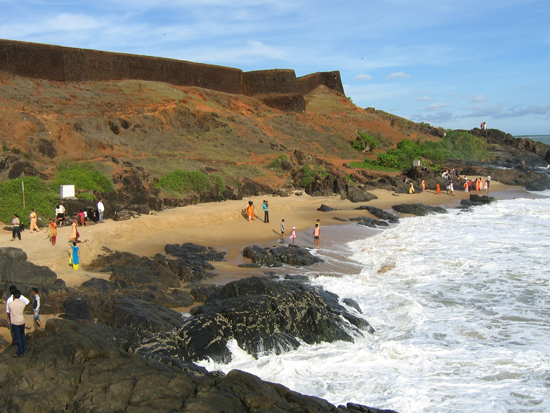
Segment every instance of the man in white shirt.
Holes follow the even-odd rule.
[[[24,311],[25,305],[21,299],[21,293],[17,290],[12,293],[12,301],[8,305],[8,316],[10,320],[11,328],[17,347],[17,350],[13,357],[22,357],[27,350],[25,332],[25,326]]]
[[[14,292],[18,291],[16,287],[12,284],[9,289],[11,294],[10,296],[6,301],[6,311],[8,323],[12,324],[11,323],[10,314],[9,304],[14,301]],[[21,302],[23,302],[25,306],[29,304],[30,302],[27,298],[22,295],[21,294],[19,298]],[[12,338],[12,344],[16,344],[14,333],[13,329],[11,330]]]
[[[97,207],[99,219],[98,221],[99,223],[103,223],[103,215],[105,208],[101,198],[97,204]]]

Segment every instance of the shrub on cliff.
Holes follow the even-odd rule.
[[[357,136],[353,143],[352,142],[352,147],[363,152],[370,152],[378,147],[378,141],[373,137],[361,131],[357,131]]]
[[[211,176],[201,171],[194,171],[176,170],[164,176],[159,179],[159,180],[154,186],[161,189],[175,192],[182,195],[188,193],[194,192],[200,194],[208,191],[214,188],[221,194],[226,190],[226,185],[224,179],[218,175],[213,175]]]
[[[61,185],[74,185],[76,190],[95,191],[106,193],[114,192],[115,188],[111,180],[99,171],[96,170],[90,165],[68,164],[70,165],[61,166],[59,170],[51,184],[53,190],[57,191]]]

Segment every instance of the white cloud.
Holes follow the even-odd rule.
[[[354,77],[355,80],[372,80],[372,76],[365,74],[359,74]]]
[[[487,101],[487,99],[486,95],[482,94],[479,94],[481,95],[478,95],[471,100],[471,102],[475,103],[479,102],[483,102]]]
[[[524,107],[519,105],[510,108],[506,111],[501,113],[497,113],[492,117],[497,118],[508,118],[525,116],[530,115],[546,115],[550,114],[550,105],[545,106],[533,105],[529,105]]]
[[[393,73],[387,76],[386,79],[403,78],[410,78],[410,75],[403,72],[395,72],[397,73]]]
[[[417,97],[416,101],[423,102],[432,101],[433,99],[431,97],[427,96],[422,96],[418,98]]]
[[[410,117],[413,121],[420,122],[426,122],[434,124],[453,121],[457,118],[451,111],[441,111],[431,115],[414,115]]]
[[[438,110],[445,107],[449,107],[452,106],[452,103],[450,102],[446,103],[438,103],[427,106],[424,110],[429,111],[433,111]]]

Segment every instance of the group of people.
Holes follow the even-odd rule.
[[[27,350],[25,331],[25,324],[24,311],[26,306],[30,304],[30,300],[23,296],[16,286],[12,285],[9,290],[11,294],[6,301],[6,311],[8,323],[10,324],[12,339],[12,344],[16,345],[16,352],[12,355],[15,357],[22,357]],[[33,301],[33,318],[39,330],[44,331],[39,315],[40,309],[40,298],[37,288],[32,288],[31,292]]]
[[[485,181],[484,182],[481,178],[477,178],[473,181],[466,177],[463,186],[464,188],[466,193],[471,192],[469,191],[475,190],[476,192],[483,191],[488,192],[490,184],[490,177],[489,175]]]
[[[320,219],[317,219],[314,229],[313,233],[314,241],[314,247],[320,247],[321,232],[320,223]],[[255,209],[253,201],[249,201],[244,211],[249,222],[253,221],[255,216]],[[263,200],[262,205],[264,213],[264,223],[269,223],[269,208],[267,200]],[[294,246],[297,238],[296,231],[296,227],[292,227],[292,228],[289,238],[290,240],[291,238]],[[281,240],[285,238],[285,221],[286,220],[282,219],[280,225]]]

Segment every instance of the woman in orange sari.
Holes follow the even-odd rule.
[[[436,194],[440,194],[441,192],[441,188],[439,183],[437,183],[436,186]]]
[[[249,201],[246,209],[246,213],[248,217],[248,221],[250,222],[250,221],[254,220],[254,206],[252,201]]]

